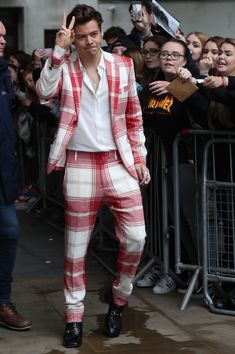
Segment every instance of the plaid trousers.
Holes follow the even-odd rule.
[[[86,293],[85,264],[87,249],[94,226],[99,208],[104,203],[109,206],[115,218],[115,224],[116,236],[120,243],[117,264],[117,276],[113,283],[112,292],[114,302],[119,305],[124,305],[132,291],[134,278],[143,250],[146,235],[141,193],[138,181],[131,176],[124,166],[118,155],[117,151],[103,152],[83,152],[68,150],[67,155],[63,188],[65,201],[65,247],[64,270],[65,316],[65,323],[82,321],[84,310],[83,301]]]

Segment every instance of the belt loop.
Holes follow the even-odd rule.
[[[77,160],[77,151],[75,151],[75,153],[74,158],[76,162]]]

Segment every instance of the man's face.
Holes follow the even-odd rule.
[[[1,21],[0,23],[0,57],[2,57],[3,56],[6,43],[6,42],[5,38],[4,38],[6,34],[6,30],[5,27]]]
[[[97,22],[98,21],[92,20],[84,24],[78,25],[74,28],[74,44],[81,58],[87,58],[95,57],[100,51],[102,39],[102,34]]]

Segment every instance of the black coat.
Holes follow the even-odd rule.
[[[17,142],[15,129],[13,124],[11,112],[14,105],[14,94],[9,72],[6,64],[4,60],[0,57],[0,181],[3,192],[3,194],[6,204],[10,204],[14,202],[18,197],[20,176],[19,171],[19,163],[17,158],[16,149],[16,142]]]

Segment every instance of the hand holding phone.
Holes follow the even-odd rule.
[[[142,5],[140,1],[134,1],[130,4],[132,5],[132,9],[130,13],[131,14],[131,18],[134,22],[138,22],[142,20]]]

